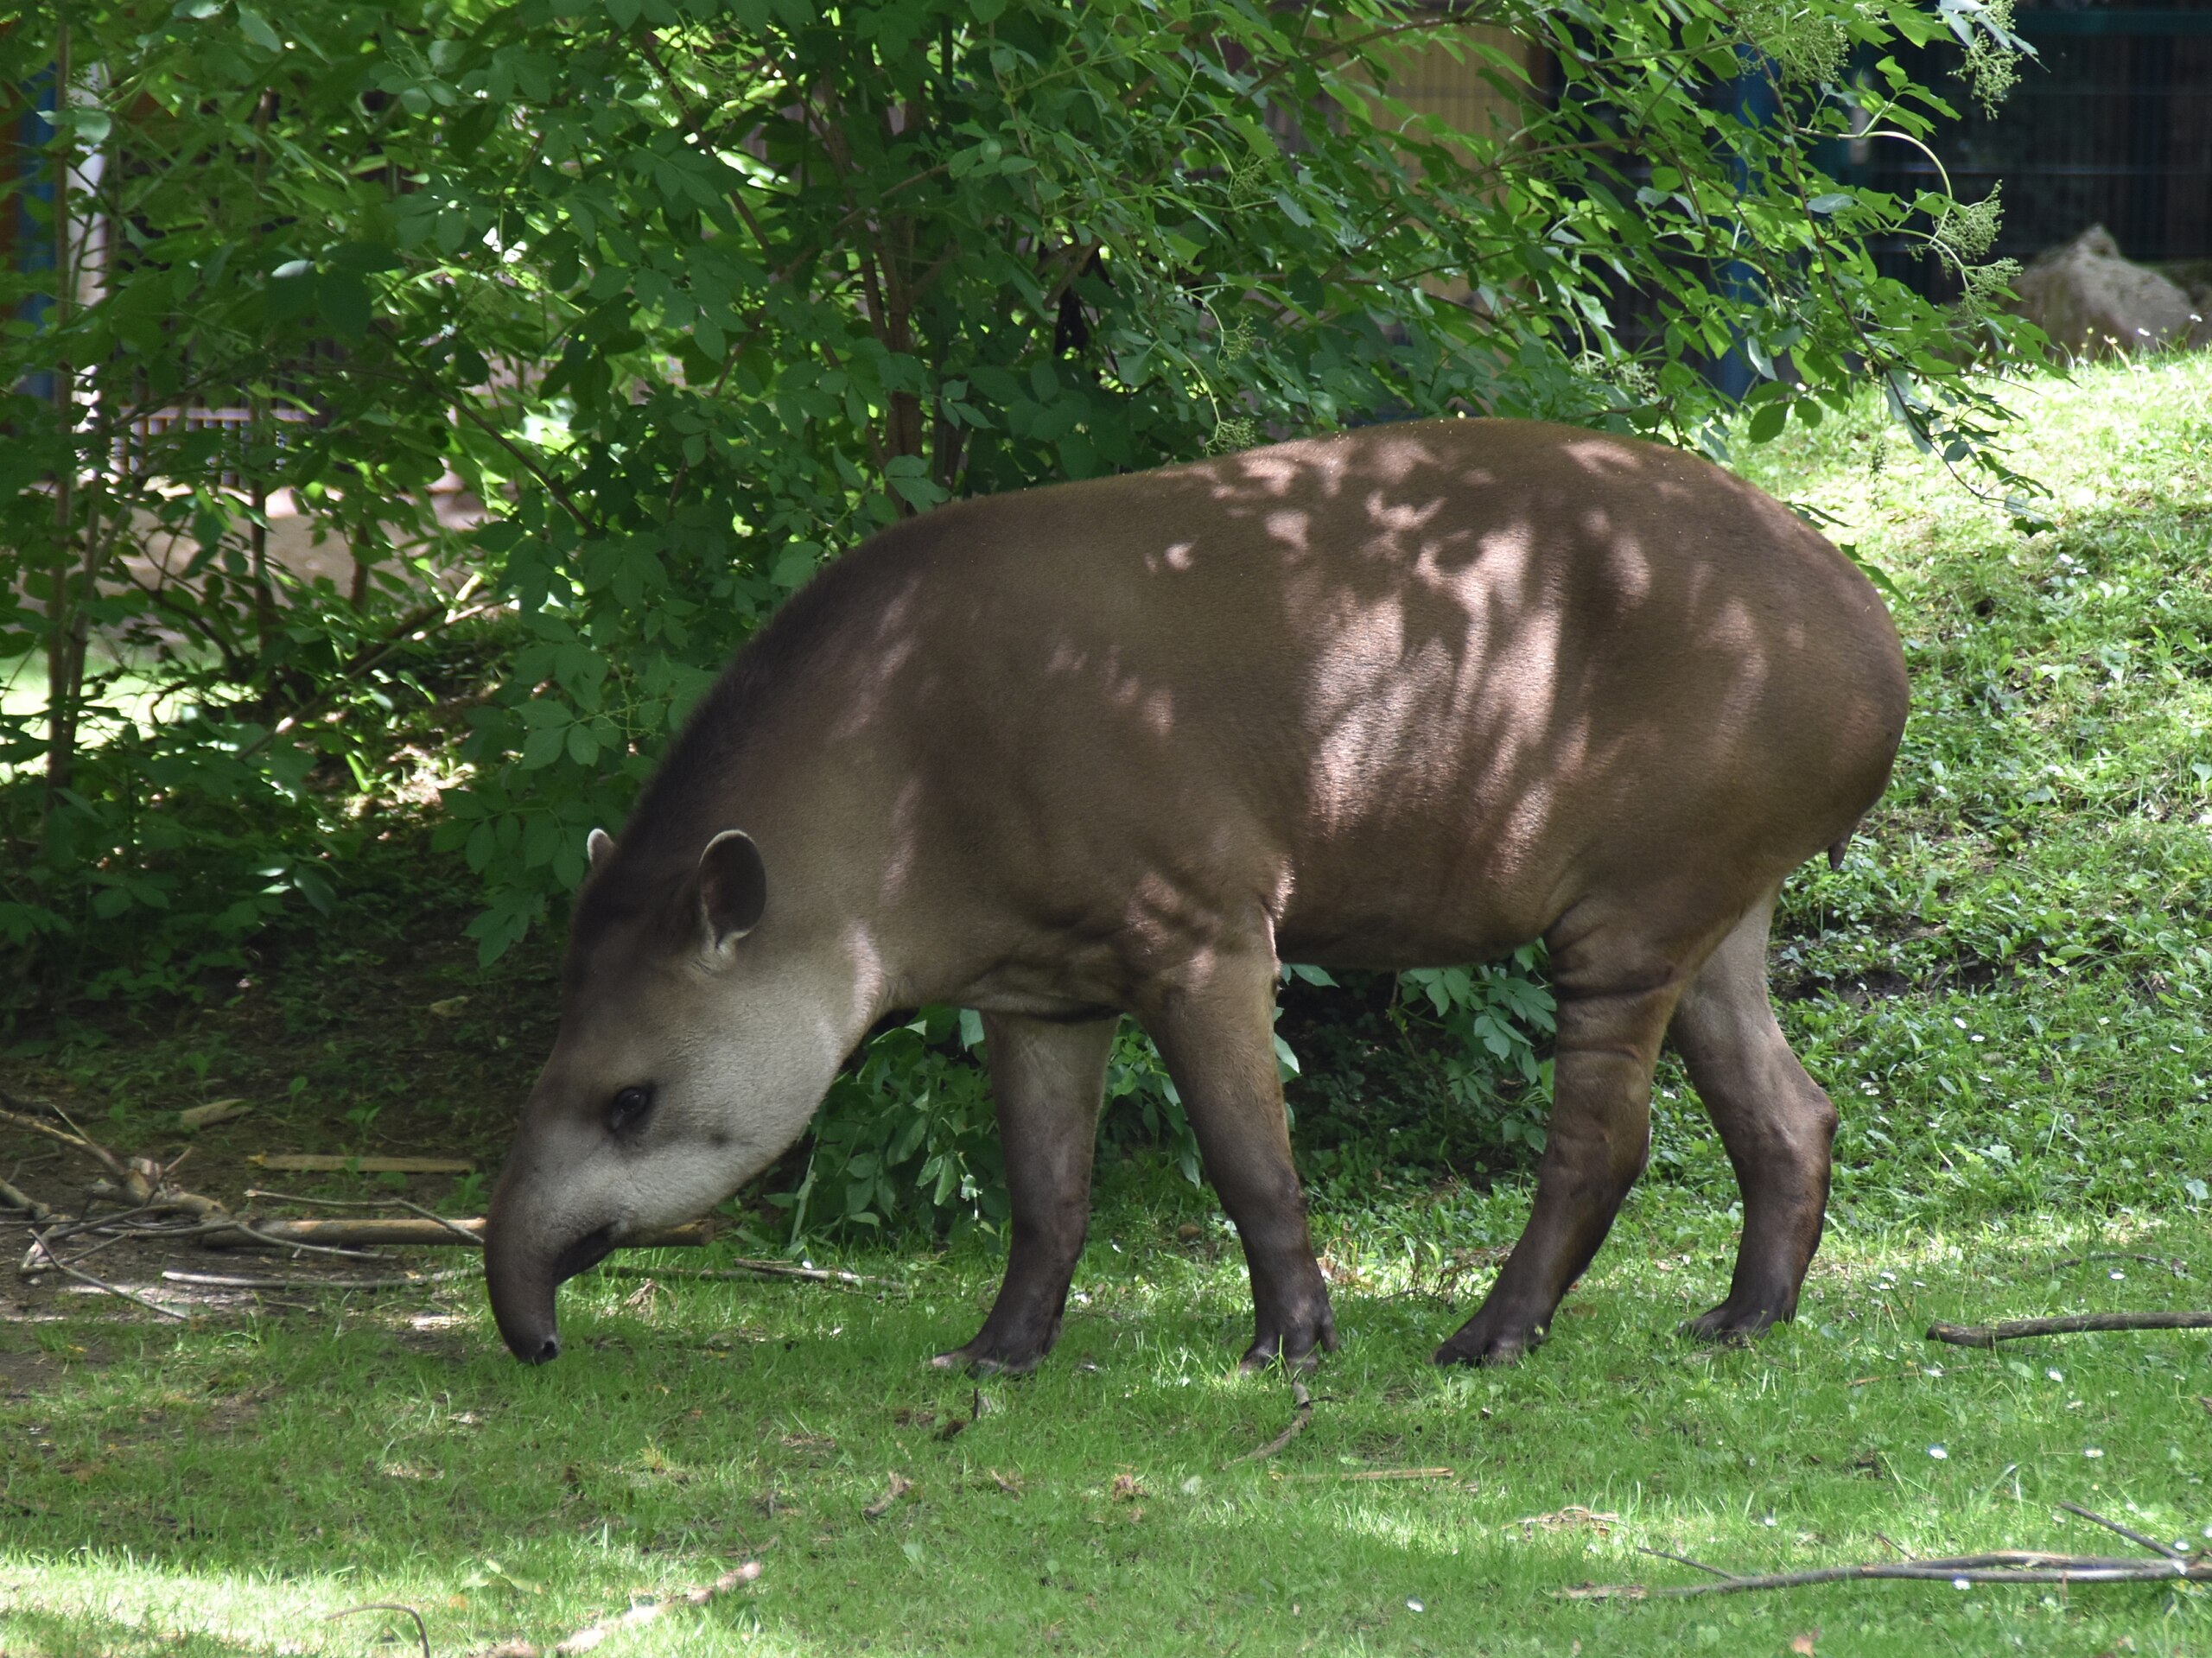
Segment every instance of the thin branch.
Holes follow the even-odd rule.
[[[67,1130],[38,1119],[0,1109],[0,1124],[31,1131],[89,1154],[118,1180],[128,1180],[130,1172],[125,1164],[112,1153],[79,1131],[71,1132],[77,1126],[64,1115],[63,1121],[70,1125]]]
[[[761,1277],[793,1280],[855,1287],[906,1290],[908,1286],[895,1280],[869,1277],[847,1271],[798,1266],[784,1262],[741,1258],[724,1267],[701,1269],[650,1269],[617,1266],[601,1267],[602,1275],[620,1277],[651,1277],[657,1280],[727,1280]]]
[[[2063,1501],[2057,1505],[2063,1509],[2103,1527],[2160,1556],[2171,1560],[2185,1560],[2191,1558],[2188,1551],[2176,1548],[2069,1501]]]
[[[416,1625],[423,1658],[432,1658],[431,1648],[425,1623],[420,1612],[411,1606],[395,1603],[367,1603],[340,1610],[327,1616],[322,1621],[329,1622],[367,1611],[402,1612],[412,1618]]]
[[[2212,1329],[2212,1310],[2078,1314],[2000,1322],[1987,1325],[1966,1325],[1938,1321],[1928,1327],[1926,1339],[1966,1347],[1990,1349],[2000,1342],[2047,1335],[2152,1330]]]
[[[309,1206],[345,1209],[400,1208],[439,1224],[472,1243],[481,1242],[478,1234],[456,1221],[438,1215],[428,1208],[404,1198],[394,1197],[344,1200],[288,1194],[259,1188],[248,1188],[245,1194],[247,1198],[264,1198]]]
[[[1687,1566],[1726,1581],[1733,1582],[1738,1580],[1736,1575],[1703,1563],[1689,1557],[1665,1550],[1646,1547],[1639,1547],[1638,1552]]]
[[[470,1268],[460,1268],[380,1278],[348,1278],[205,1274],[170,1269],[162,1273],[165,1280],[200,1286],[254,1290],[334,1289],[367,1290],[411,1287],[482,1277],[480,1271]]]
[[[34,1230],[33,1236],[37,1246],[54,1267],[68,1276],[99,1291],[131,1302],[162,1316],[181,1322],[189,1322],[189,1314],[179,1312],[129,1289],[98,1278],[60,1259],[48,1248],[43,1236]]]
[[[2180,1258],[2122,1251],[2091,1251],[2080,1255],[2064,1258],[2052,1263],[2050,1269],[2054,1272],[2094,1261],[2124,1260],[2164,1267],[2177,1278],[2188,1276],[2186,1265]]]
[[[1273,1457],[1287,1447],[1307,1426],[1313,1415],[1313,1403],[1309,1392],[1302,1382],[1294,1380],[1292,1386],[1294,1413],[1290,1425],[1276,1438],[1255,1450],[1232,1459],[1224,1466],[1233,1467],[1244,1463],[1264,1460]]]
[[[1651,1587],[1640,1584],[1590,1585],[1558,1591],[1562,1597],[1573,1599],[1685,1598],[1877,1579],[1937,1581],[1961,1584],[2060,1585],[2142,1582],[2212,1582],[2212,1559],[2196,1557],[2157,1562],[2028,1552],[1899,1562],[1866,1563],[1792,1572],[1724,1578],[1719,1581]]]

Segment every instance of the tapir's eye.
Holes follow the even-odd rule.
[[[630,1086],[619,1090],[613,1096],[609,1108],[609,1129],[618,1133],[634,1127],[641,1121],[650,1110],[653,1101],[652,1089],[648,1086]]]

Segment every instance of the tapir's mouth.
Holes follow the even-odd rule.
[[[613,1251],[614,1246],[613,1227],[609,1225],[601,1227],[573,1242],[554,1261],[550,1271],[551,1282],[556,1286],[597,1264]]]
[[[516,1357],[525,1363],[540,1364],[558,1357],[561,1349],[555,1313],[555,1291],[558,1285],[602,1261],[614,1248],[613,1226],[604,1225],[568,1244],[546,1267],[534,1270],[526,1257],[518,1261],[504,1246],[505,1233],[498,1223],[495,1202],[495,1217],[487,1239],[486,1270],[493,1312],[502,1337]]]

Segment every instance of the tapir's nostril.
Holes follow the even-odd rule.
[[[548,1334],[534,1352],[525,1355],[525,1362],[534,1364],[540,1364],[550,1362],[557,1358],[561,1351],[561,1344],[557,1335]]]

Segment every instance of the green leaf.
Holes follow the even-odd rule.
[[[1824,215],[1832,214],[1853,205],[1857,200],[1856,196],[1847,192],[1824,194],[1812,198],[1807,205],[1813,213]]]
[[[322,314],[339,334],[357,340],[367,333],[371,313],[371,297],[367,285],[360,276],[350,271],[331,271],[316,278]]]
[[[283,52],[284,42],[266,20],[257,12],[241,3],[237,9],[238,20],[242,32],[256,44],[271,52]]]
[[[567,730],[555,727],[543,727],[531,732],[524,743],[518,761],[521,769],[527,771],[539,770],[552,764],[567,749]]]
[[[1781,434],[1787,421],[1789,406],[1786,402],[1777,400],[1765,403],[1754,412],[1747,423],[1747,435],[1753,443],[1764,443],[1771,441]]]

